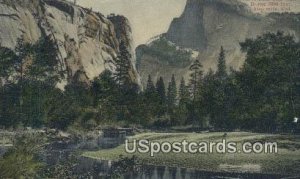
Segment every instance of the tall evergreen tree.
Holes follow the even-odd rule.
[[[123,41],[121,41],[119,48],[120,53],[116,61],[116,69],[115,78],[118,88],[118,109],[119,113],[117,115],[119,120],[130,120],[133,115],[134,105],[136,102],[138,95],[139,90],[139,86],[132,81],[131,74],[132,67],[131,60],[132,56],[128,50],[128,45]],[[155,88],[154,86],[154,90],[155,92]]]
[[[144,92],[143,104],[142,103],[139,107],[145,111],[144,113],[145,113],[148,119],[158,115],[159,106],[158,105],[158,97],[157,92],[151,77],[149,74],[148,77],[146,88]],[[146,106],[143,105],[145,105],[146,103]],[[147,120],[146,118],[145,120]],[[143,106],[145,107],[142,107]]]
[[[201,119],[200,112],[202,110],[201,101],[202,103],[201,96],[202,90],[203,77],[202,66],[198,59],[190,66],[191,75],[190,73],[190,76],[189,89],[191,97],[191,102],[188,109],[189,109],[189,113],[188,120],[193,123],[196,124],[200,122],[200,117]]]
[[[112,72],[108,70],[106,70],[103,72],[96,78],[94,80],[91,87],[91,91],[94,99],[94,104],[95,108],[98,104],[102,105],[104,103],[114,103],[116,102],[117,94],[117,86],[113,78]]]
[[[50,37],[51,36],[47,36],[40,38],[38,42],[37,43],[33,45],[33,50],[34,56],[32,60],[32,62],[28,69],[28,75],[31,80],[36,80],[43,81],[49,85],[56,85],[58,81],[61,76],[59,76],[61,72],[58,69],[59,63],[59,59],[57,55],[55,54],[58,54],[58,50],[55,43]]]
[[[187,86],[186,85],[184,78],[182,78],[181,81],[179,90],[179,94],[180,104],[183,104],[188,102],[190,97],[189,91]]]
[[[228,99],[228,95],[230,95],[230,91],[226,90],[229,88],[229,80],[228,75],[226,69],[225,52],[223,47],[221,47],[221,48],[218,60],[218,66],[217,71],[215,75],[215,82],[213,83],[214,87],[214,91],[212,93],[214,97],[213,100],[212,112],[211,113],[212,120],[211,122],[216,126],[214,127],[223,128],[228,128],[229,126],[229,113],[230,99]]]
[[[15,104],[16,113],[18,114],[18,120],[22,122],[23,125],[38,127],[44,122],[48,105],[47,103],[48,95],[53,91],[59,79],[56,77],[57,71],[58,61],[56,57],[57,52],[54,44],[49,37],[42,37],[34,44],[26,43],[23,38],[18,39],[15,51],[17,53],[13,54],[5,49],[2,54],[4,63],[1,65],[6,67],[6,71],[2,71],[2,75],[6,75],[5,79],[12,79],[11,83],[6,80],[6,88],[9,88],[13,94],[12,96],[18,100],[18,104]],[[11,114],[5,113],[6,116],[12,116]]]
[[[223,46],[221,46],[221,48],[218,60],[218,68],[216,74],[218,78],[223,79],[227,77],[226,62],[225,56],[225,52]]]
[[[201,62],[200,64],[199,60],[196,60],[190,67],[191,74],[190,77],[191,77],[190,79],[189,88],[192,100],[195,101],[198,96],[198,94],[202,78],[203,73],[201,69],[202,67]]]
[[[150,75],[148,75],[148,77],[146,89],[145,91],[146,95],[153,95],[156,91],[154,84]]]
[[[7,48],[3,47],[0,46],[0,75],[1,81],[0,83],[1,83],[3,79],[6,82],[8,82],[10,76],[13,74],[14,70],[14,64],[17,57],[15,53],[11,50]],[[2,86],[2,84],[0,84],[0,86]]]
[[[14,64],[15,70],[17,73],[16,79],[22,86],[23,81],[25,77],[26,63],[31,57],[32,59],[33,51],[33,45],[25,42],[23,38],[24,37],[22,37],[17,40],[17,45],[15,49],[17,57]]]
[[[186,85],[184,78],[182,78],[180,83],[179,90],[179,104],[176,108],[176,110],[174,114],[171,117],[173,124],[179,125],[183,125],[187,122],[188,114],[188,108],[190,100],[190,96],[188,88]]]
[[[173,108],[176,104],[177,96],[177,88],[175,79],[175,75],[173,74],[170,82],[168,87],[167,98],[168,106],[169,110]]]
[[[131,67],[130,61],[131,57],[132,57],[127,48],[126,44],[122,41],[121,42],[119,48],[120,53],[119,54],[116,60],[116,66],[115,79],[119,87],[119,88],[129,86],[131,81],[129,72]]]
[[[16,58],[14,63],[15,75],[15,79],[18,84],[19,90],[20,88],[19,95],[19,106],[18,104],[19,112],[19,117],[22,121],[23,120],[26,118],[26,113],[25,115],[26,110],[22,109],[24,108],[24,100],[25,96],[24,95],[25,91],[24,90],[26,86],[25,85],[25,78],[26,78],[25,74],[26,66],[26,61],[27,63],[31,57],[32,59],[32,49],[33,51],[32,44],[30,44],[25,42],[23,37],[22,37],[17,40],[17,45],[15,49],[17,57]]]
[[[166,100],[166,94],[164,81],[162,77],[160,77],[157,82],[156,85],[156,90],[158,95],[160,99],[158,100],[160,100],[160,104],[164,104]]]

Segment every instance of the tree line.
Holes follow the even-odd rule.
[[[154,93],[149,98],[159,109],[163,109],[166,105],[166,110],[168,121],[164,121],[166,125],[196,125],[203,129],[228,130],[233,130],[237,129],[246,130],[253,130],[263,132],[290,131],[299,129],[299,124],[293,120],[299,117],[299,109],[300,105],[299,100],[300,91],[299,86],[300,66],[300,43],[295,41],[293,36],[285,35],[281,32],[275,33],[267,33],[257,37],[256,39],[248,39],[240,44],[242,50],[246,55],[246,59],[244,64],[241,69],[237,71],[226,67],[226,54],[225,49],[221,47],[218,60],[217,70],[214,72],[211,70],[204,75],[202,65],[198,60],[194,61],[190,67],[190,77],[188,83],[182,78],[177,91],[174,76],[168,86],[166,98],[160,91],[164,88],[156,84],[156,91],[154,90],[151,78],[149,75],[146,91],[149,94]],[[165,105],[159,106],[161,102],[155,104],[154,100],[158,101],[165,101]],[[161,84],[164,79],[160,78],[157,83]],[[155,92],[159,99],[155,99]],[[163,113],[153,112],[157,114]]]
[[[45,126],[65,129],[72,126],[88,129],[100,125],[119,125],[126,126],[137,125],[142,127],[165,128],[176,126],[193,125],[203,129],[228,130],[240,129],[270,132],[279,131],[289,131],[298,126],[292,120],[299,115],[300,52],[299,43],[295,41],[294,37],[280,33],[266,33],[254,39],[248,39],[241,43],[241,49],[246,55],[245,63],[240,70],[236,71],[226,66],[226,49],[221,47],[216,71],[210,70],[204,74],[200,60],[195,60],[190,67],[190,76],[188,81],[182,78],[180,84],[176,84],[175,73],[167,84],[161,76],[155,81],[149,75],[145,89],[141,91],[138,85],[133,82],[130,75],[131,57],[125,44],[121,42],[119,48],[120,53],[115,60],[116,68],[114,72],[106,70],[92,81],[91,85],[79,82],[69,82],[64,91],[57,89],[56,85],[62,77],[58,69],[59,59],[52,54],[56,54],[57,50],[51,39],[46,37],[41,38],[36,44],[32,45],[19,40],[15,52],[2,47],[0,51],[1,66],[0,70],[2,79],[0,105],[0,126],[10,127],[27,126],[39,127]]]

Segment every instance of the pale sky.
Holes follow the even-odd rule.
[[[133,35],[135,46],[146,43],[149,39],[155,36],[167,31],[170,24],[174,17],[179,17],[183,11],[187,0],[77,0],[77,3],[82,6],[87,8],[91,8],[95,11],[97,11],[105,15],[108,15],[112,13],[118,14],[126,16],[129,20],[131,24],[133,31]],[[272,1],[279,2],[290,2],[291,11],[295,11],[300,12],[300,0],[260,0],[261,3],[263,1],[268,2]],[[256,0],[239,0],[249,4],[249,6],[251,2],[259,2]]]
[[[93,11],[98,11],[105,15],[112,13],[118,14],[126,16],[129,20],[131,24],[133,31],[133,35],[135,46],[146,43],[150,38],[160,34],[167,31],[170,24],[174,17],[179,17],[183,11],[186,1],[187,0],[78,0],[77,4],[88,8],[92,7]]]

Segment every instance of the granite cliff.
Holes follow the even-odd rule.
[[[199,59],[203,65],[203,70],[207,71],[211,69],[215,70],[220,49],[222,45],[226,52],[226,60],[228,66],[238,70],[244,64],[245,54],[241,53],[239,43],[244,41],[247,38],[254,38],[258,35],[267,32],[283,31],[288,34],[293,34],[299,41],[300,33],[300,14],[290,13],[275,13],[264,15],[256,14],[252,13],[249,7],[245,4],[237,0],[187,0],[186,6],[181,16],[173,20],[167,32],[159,37],[167,40],[178,48],[193,51],[194,57],[189,60]],[[153,43],[142,45],[136,49],[138,56],[138,70],[142,78],[143,84],[147,79],[148,74],[152,75],[154,79],[160,76],[164,76],[166,81],[170,80],[172,73],[176,75],[178,82],[182,76],[188,78],[188,69],[189,65],[183,66],[176,66],[165,63],[162,57],[148,53],[143,50],[146,46],[151,49]]]
[[[100,13],[94,12],[90,9],[83,8],[69,2],[62,0],[0,0],[0,38],[1,46],[13,49],[16,47],[17,39],[23,37],[27,43],[34,43],[42,36],[50,36],[55,42],[59,50],[57,55],[60,60],[60,65],[62,70],[66,71],[66,79],[63,85],[69,81],[74,79],[88,83],[96,77],[106,69],[113,71],[115,70],[115,60],[119,51],[119,42],[124,41],[127,45],[129,50],[133,55],[131,61],[132,67],[130,70],[131,78],[133,82],[139,83],[139,76],[135,68],[135,62],[132,44],[131,29],[128,20],[122,16],[113,16],[105,17]]]

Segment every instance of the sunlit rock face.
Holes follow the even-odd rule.
[[[203,50],[205,49],[207,45],[207,41],[205,33],[203,17],[204,15],[204,10],[203,1],[197,0],[188,0],[184,11],[180,18],[175,18],[172,23],[166,35],[166,37],[172,41],[173,42],[180,46],[183,46],[187,48],[191,48],[196,49]]]
[[[180,17],[174,19],[166,33],[160,36],[165,38],[171,43],[176,46],[184,49],[193,50],[193,53],[198,55],[190,60],[199,59],[203,65],[203,69],[206,73],[209,69],[216,70],[217,65],[217,61],[221,46],[225,48],[227,66],[237,70],[241,68],[244,63],[245,58],[245,54],[240,51],[240,42],[244,41],[248,38],[254,38],[266,32],[272,32],[283,31],[287,34],[295,35],[296,40],[299,40],[300,34],[300,14],[290,13],[275,13],[264,15],[254,14],[247,5],[237,0],[188,0],[184,11]],[[141,49],[146,47],[142,45],[137,48],[138,60],[138,70],[141,76],[144,85],[149,74],[155,79],[162,75],[165,79],[168,82],[174,73],[179,84],[181,77],[189,78],[189,65],[180,67],[164,63],[159,58],[148,53],[144,53]],[[149,48],[152,44],[146,44]]]
[[[34,43],[42,36],[50,36],[55,42],[59,50],[58,54],[54,54],[60,59],[60,69],[66,72],[66,83],[75,78],[80,81],[88,83],[100,74],[106,69],[113,71],[115,70],[115,60],[119,51],[119,43],[124,40],[128,46],[128,50],[132,53],[132,41],[130,24],[126,18],[121,16],[108,18],[97,12],[94,12],[90,9],[83,8],[66,1],[60,0],[0,0],[0,38],[1,46],[14,49],[18,38],[23,37],[27,43]],[[130,74],[133,82],[139,83],[139,77],[135,69],[135,58],[132,54]]]

